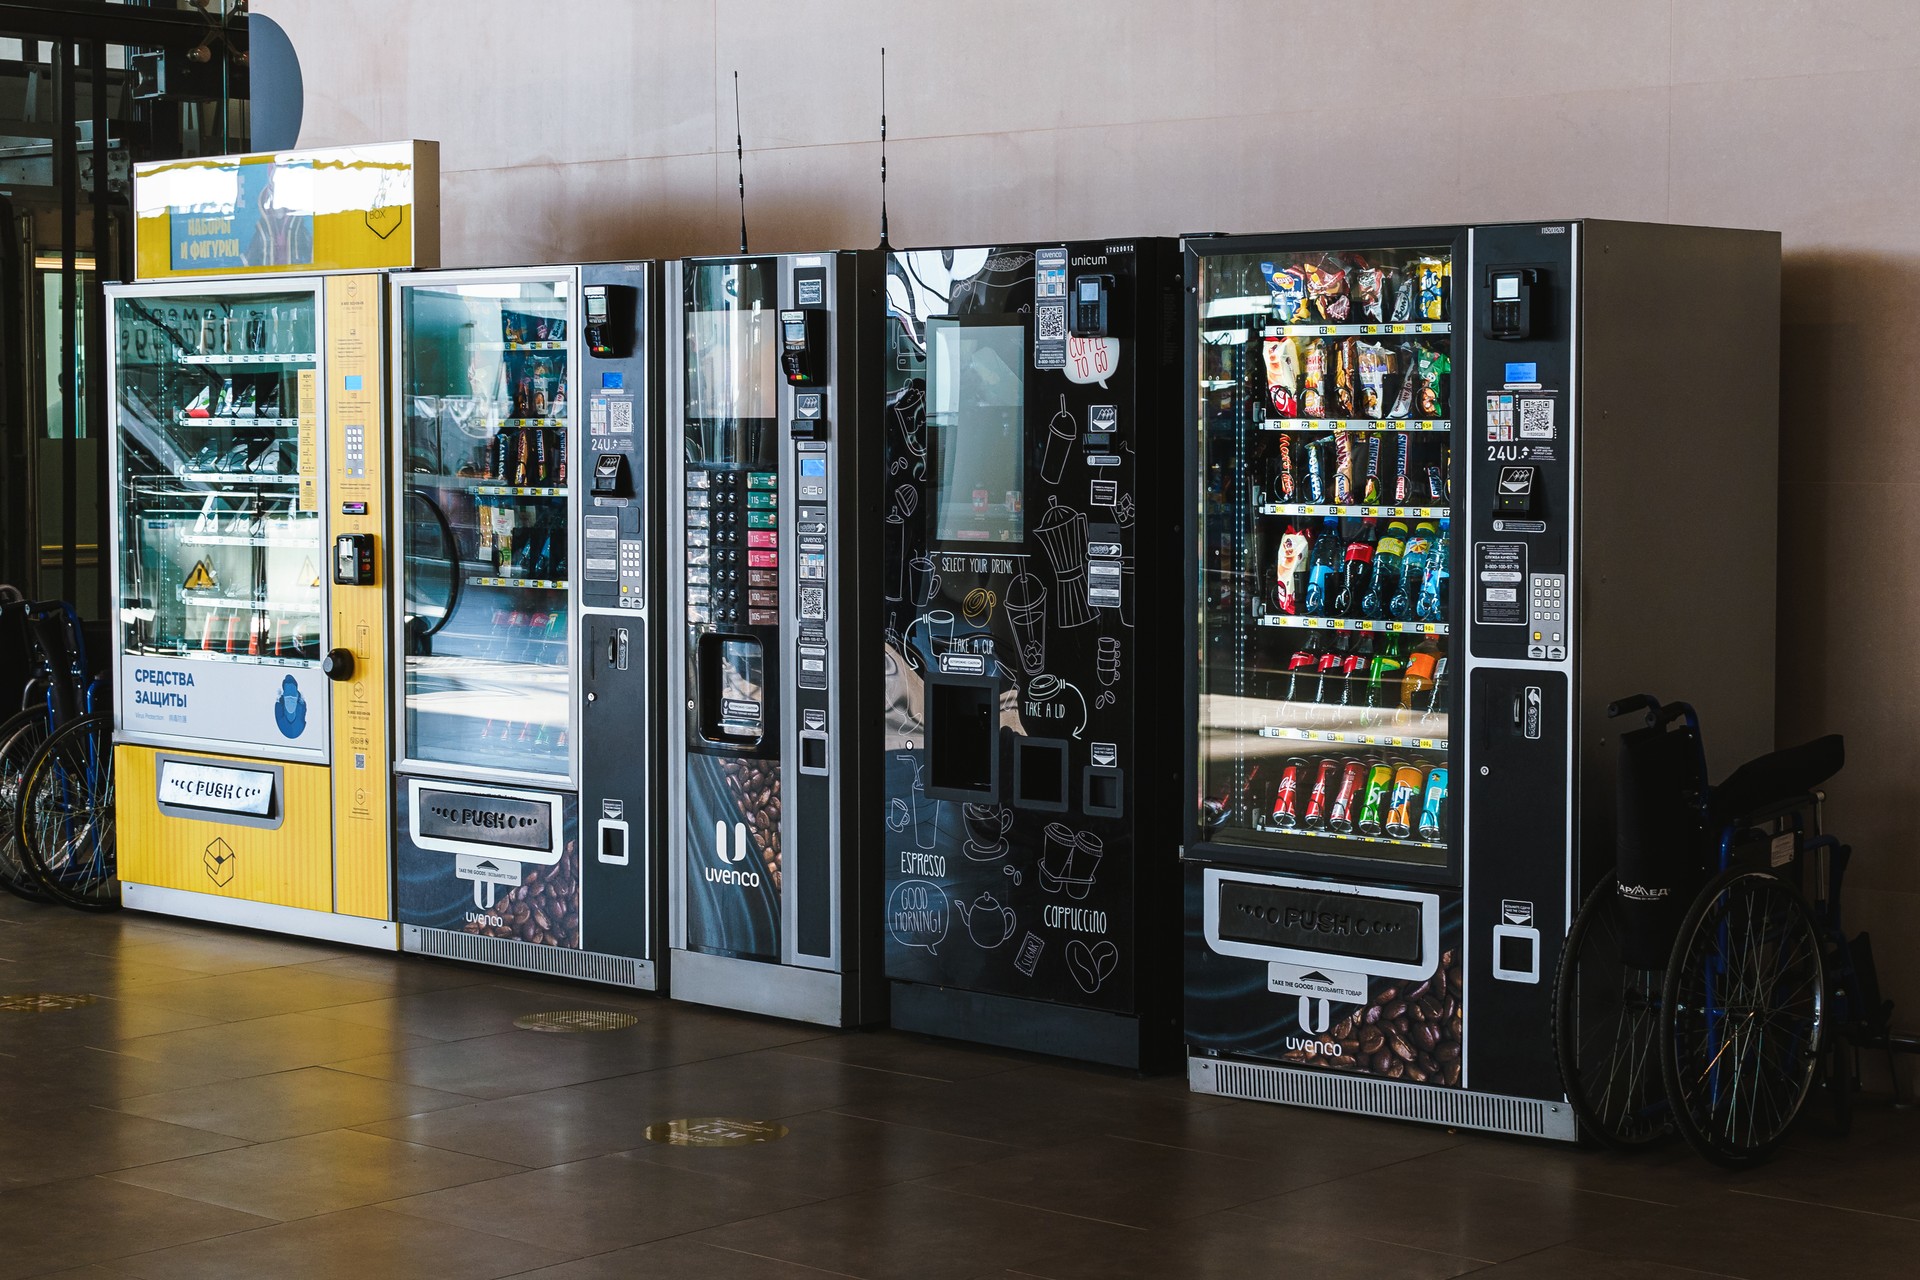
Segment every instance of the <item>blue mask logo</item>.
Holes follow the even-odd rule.
[[[285,677],[279,694],[274,701],[274,719],[279,730],[287,739],[297,739],[304,733],[307,717],[307,703],[294,677],[290,675]]]

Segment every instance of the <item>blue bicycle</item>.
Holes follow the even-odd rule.
[[[11,820],[0,834],[0,872],[16,890],[86,910],[110,910],[119,907],[113,797],[112,714],[104,710],[109,688],[107,672],[94,669],[84,628],[70,604],[31,605],[24,616],[41,664],[44,705],[22,713],[26,718],[9,737],[0,738],[0,805]]]

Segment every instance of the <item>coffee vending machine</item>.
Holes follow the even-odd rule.
[[[864,659],[858,641],[872,630],[879,551],[872,514],[880,450],[865,438],[862,411],[879,399],[877,353],[881,257],[872,251],[695,259],[669,264],[668,514],[669,705],[673,708],[668,761],[671,967],[676,998],[835,1026],[856,1026],[885,1018],[885,990],[878,947],[879,869],[870,834],[879,805],[878,664]]]
[[[886,737],[872,745],[885,767],[886,964],[895,1027],[1133,1068],[1169,1067],[1178,1060],[1178,870],[1166,853],[1179,839],[1173,725],[1179,712],[1180,464],[1177,362],[1181,283],[1176,243],[1146,238],[896,251],[887,256],[887,399],[878,644],[886,672]]]
[[[1572,221],[1187,240],[1188,561],[1185,1017],[1191,1087],[1202,1092],[1563,1140],[1578,1134],[1553,1055],[1554,977],[1573,912],[1611,865],[1614,744],[1606,704],[1641,691],[1694,703],[1720,768],[1773,747],[1780,241],[1776,233],[1576,219]]]
[[[662,641],[650,624],[659,589],[657,263],[633,262],[500,270],[408,273],[394,277],[394,367],[399,581],[395,797],[397,900],[402,945],[409,951],[646,989],[660,986],[657,808],[646,785],[661,749],[654,694]]]

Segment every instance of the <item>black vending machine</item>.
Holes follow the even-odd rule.
[[[875,499],[883,569],[875,588],[886,683],[885,738],[872,746],[884,766],[885,949],[895,1027],[1130,1067],[1156,1067],[1177,1056],[1178,946],[1176,839],[1179,599],[1178,256],[1174,242],[1148,239],[896,251],[888,254],[884,489]]]
[[[673,549],[669,565],[671,752],[669,760],[673,994],[680,999],[837,1026],[884,1021],[885,995],[878,955],[878,870],[869,839],[878,800],[879,664],[861,657],[860,642],[874,630],[879,549],[871,516],[879,451],[862,443],[861,408],[878,402],[875,326],[879,315],[878,253],[834,253],[685,260],[669,266],[670,433],[675,441],[667,485]]]

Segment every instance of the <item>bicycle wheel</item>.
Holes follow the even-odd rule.
[[[1556,976],[1553,1015],[1554,1048],[1565,1092],[1585,1131],[1604,1144],[1621,1149],[1643,1146],[1670,1133],[1671,1122],[1657,1057],[1663,973],[1627,965],[1623,953],[1621,911],[1615,878],[1610,874],[1587,897],[1570,928]]]
[[[1820,1065],[1825,1016],[1825,968],[1817,929],[1807,902],[1795,887],[1769,870],[1735,868],[1720,874],[1696,898],[1683,919],[1666,975],[1660,1063],[1676,1127],[1696,1152],[1724,1167],[1739,1168],[1765,1161],[1784,1138],[1807,1100]]]
[[[104,713],[80,718],[62,727],[42,745],[27,768],[17,822],[23,864],[46,893],[64,904],[87,910],[111,910],[119,907],[114,831],[114,781],[111,715]]]
[[[47,714],[43,708],[21,712],[0,724],[0,888],[29,901],[44,902],[48,899],[22,863],[19,852],[17,811],[27,765],[49,734]]]

